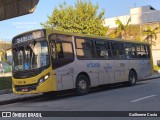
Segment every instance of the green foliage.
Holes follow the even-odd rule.
[[[12,85],[12,82],[11,77],[0,77],[0,90],[7,89],[11,89]]]
[[[154,71],[156,71],[160,73],[160,67],[156,65],[153,66]]]
[[[64,3],[59,5],[59,8],[55,8],[52,13],[52,16],[48,16],[48,19],[46,23],[41,23],[42,26],[47,29],[51,29],[63,31],[78,33],[93,35],[103,36],[106,35],[108,28],[109,27],[104,27],[103,22],[104,22],[103,17],[105,12],[103,9],[98,15],[98,8],[99,10],[98,4],[94,6],[91,2],[81,1],[83,0],[77,0],[77,1],[74,6],[67,6],[66,3]]]
[[[0,51],[4,51],[10,48],[11,48],[11,43],[8,43],[0,40]]]
[[[3,41],[0,40],[0,55],[2,59],[2,61],[6,61],[6,57],[5,50],[6,50],[10,48],[11,48],[11,43],[10,43]]]
[[[142,33],[143,36],[146,36],[144,40],[151,44],[151,45],[155,45],[156,44],[155,40],[157,40],[157,35],[160,31],[160,27],[156,27],[153,29],[152,30],[150,26],[147,26],[147,29],[143,30]]]
[[[139,35],[137,35],[135,39],[136,41],[141,42],[143,42],[141,40],[141,36]]]
[[[140,25],[130,25],[129,30],[129,35],[134,36],[135,35],[139,35],[140,33]]]
[[[130,17],[127,22],[127,24],[123,24],[120,20],[120,19],[117,18],[117,20],[115,20],[116,25],[118,25],[118,26],[115,31],[112,32],[109,36],[113,38],[123,38],[124,36],[124,40],[126,38],[129,33],[130,24],[129,24],[131,20],[131,17]]]
[[[109,38],[117,38],[116,34],[116,30],[114,31],[113,31],[107,35]]]
[[[6,61],[6,59],[5,52],[1,52],[0,54],[1,58],[1,61]]]

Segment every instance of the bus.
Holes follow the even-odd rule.
[[[12,44],[13,62],[12,79],[13,85],[12,83],[13,92],[16,94],[26,94],[47,93],[72,89],[79,95],[83,95],[88,94],[89,88],[106,84],[123,83],[127,84],[131,86],[135,85],[137,81],[149,76],[153,74],[153,68],[150,45],[147,43],[143,42],[127,41],[119,39],[113,39],[105,37],[100,37],[96,36],[65,32],[53,30],[43,29],[39,29],[37,30],[31,31],[18,35],[12,39]]]

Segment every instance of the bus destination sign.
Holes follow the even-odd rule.
[[[20,43],[28,41],[34,39],[34,38],[32,34],[31,35],[23,36],[16,39],[16,43]]]

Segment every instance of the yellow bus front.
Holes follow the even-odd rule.
[[[52,91],[56,91],[56,84],[54,72],[52,69],[52,66],[50,60],[49,49],[45,30],[38,30],[34,31],[31,31],[17,36],[13,38],[12,43],[13,63],[13,74],[12,79],[13,85],[12,83],[13,92],[16,94],[21,94],[36,93],[40,93]]]

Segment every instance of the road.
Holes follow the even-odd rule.
[[[154,79],[152,80],[138,82],[136,86],[130,87],[124,87],[120,85],[108,87],[109,86],[105,86],[106,88],[101,89],[101,88],[92,89],[90,93],[88,95],[82,96],[76,96],[73,94],[63,95],[50,99],[42,98],[40,99],[22,102],[0,106],[0,111],[52,111],[159,111],[160,109],[160,79]],[[155,118],[148,118],[151,119],[155,120]]]

